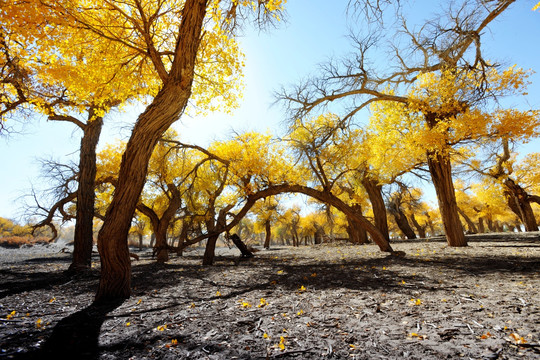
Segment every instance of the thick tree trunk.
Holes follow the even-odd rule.
[[[451,163],[448,155],[428,153],[428,164],[433,184],[435,188],[442,220],[448,244],[450,246],[456,247],[467,246],[467,242],[463,231],[463,227],[459,219],[458,209],[455,194],[455,190],[453,184],[451,170]]]
[[[166,224],[161,220],[157,226],[157,229],[154,230],[156,242],[155,246],[156,258],[156,263],[164,263],[169,260],[167,240],[167,235],[168,223]]]
[[[208,238],[203,257],[203,265],[213,265],[213,260],[214,260],[216,244],[219,237],[219,235],[215,235]]]
[[[122,158],[118,181],[113,198],[106,214],[105,220],[98,236],[98,245],[101,261],[101,276],[95,300],[97,302],[129,297],[131,292],[131,266],[127,238],[133,215],[145,182],[149,160],[156,144],[162,135],[183,112],[190,98],[196,59],[201,37],[201,33],[206,12],[207,0],[187,0],[183,8],[182,19],[178,32],[178,39],[173,63],[168,79],[152,102],[138,118]]]
[[[347,232],[349,237],[349,241],[354,244],[364,244],[368,243],[368,239],[366,230],[359,226],[354,220],[354,219],[347,215],[348,226],[347,227]],[[362,207],[358,204],[353,204],[351,209],[360,215],[362,214]]]
[[[525,231],[539,231],[538,226],[530,203],[529,196],[525,190],[511,179],[507,179],[504,183],[505,187],[504,193],[508,204],[510,208],[519,218],[522,222],[525,228]]]
[[[382,194],[382,185],[379,185],[377,181],[364,177],[362,180],[362,184],[368,194],[371,203],[374,216],[374,220],[375,226],[382,234],[387,241],[389,241],[389,234],[387,218],[386,208]]]
[[[270,220],[267,220],[265,223],[265,238],[264,247],[265,249],[269,249],[270,248],[271,238],[271,224]]]
[[[483,219],[483,217],[479,217],[478,222],[478,229],[480,233],[485,233],[484,217]]]
[[[81,140],[79,163],[79,171],[77,196],[76,219],[74,235],[74,245],[72,262],[68,270],[71,272],[79,272],[87,270],[91,268],[91,260],[93,244],[93,227],[95,192],[96,162],[96,148],[99,141],[101,131],[103,124],[103,120],[100,116],[93,119],[94,111],[89,111],[89,120],[83,129],[83,136]]]
[[[324,231],[321,226],[315,225],[315,229],[316,229],[314,236],[314,244],[317,245],[322,243],[322,239],[324,235]]]

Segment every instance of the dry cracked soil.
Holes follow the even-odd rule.
[[[469,247],[452,249],[441,239],[393,242],[393,249],[406,252],[406,256],[398,257],[379,252],[375,245],[326,244],[296,248],[281,246],[258,252],[254,258],[239,262],[237,249],[219,248],[214,266],[201,266],[202,249],[195,249],[160,266],[154,263],[148,250],[137,252],[141,260],[133,262],[133,295],[120,303],[96,305],[92,302],[99,278],[99,262],[96,254],[94,270],[82,276],[69,277],[64,271],[70,263],[70,253],[61,253],[55,245],[18,249],[0,249],[0,358],[13,359],[61,358],[72,359],[416,359],[540,359],[540,233],[496,234],[468,236]]]

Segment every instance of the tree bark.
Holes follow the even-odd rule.
[[[527,232],[532,231],[538,231],[538,225],[535,218],[533,210],[531,206],[529,196],[525,190],[519,185],[515,183],[512,179],[508,178],[504,183],[505,187],[504,193],[508,204],[510,208],[519,218],[522,222]]]
[[[79,162],[78,188],[77,193],[76,219],[74,235],[74,245],[72,262],[67,271],[78,273],[87,270],[91,268],[91,262],[93,243],[93,226],[95,195],[95,181],[97,169],[96,164],[96,150],[103,124],[103,120],[100,116],[92,119],[95,115],[92,109],[89,113],[89,119],[83,128],[83,135],[81,140]]]
[[[269,249],[270,248],[271,238],[271,224],[270,220],[266,220],[265,225],[265,238],[264,247],[265,249]]]
[[[478,222],[478,228],[480,233],[485,233],[484,217],[483,219],[483,217],[479,217]]]
[[[354,244],[364,244],[368,243],[368,239],[366,230],[359,226],[354,220],[354,219],[347,215],[348,224],[347,228],[347,232],[349,237],[349,241]],[[353,204],[352,209],[361,215],[361,206],[357,204]]]
[[[414,215],[415,214],[411,214],[411,221],[416,229],[420,238],[426,238],[426,235],[425,226],[421,226],[416,219]]]
[[[377,181],[366,177],[364,177],[361,182],[367,193],[371,203],[374,216],[374,221],[375,225],[379,230],[387,241],[389,241],[389,234],[387,218],[386,208],[382,194],[382,185],[379,185]]]
[[[474,234],[478,233],[478,229],[476,227],[474,223],[466,213],[458,207],[458,211],[459,215],[461,215],[466,222],[468,227],[469,227],[469,232]]]
[[[135,125],[123,155],[118,180],[114,195],[106,214],[105,220],[98,236],[98,248],[101,260],[101,277],[95,299],[96,302],[128,298],[131,292],[131,266],[127,238],[132,218],[145,182],[149,160],[156,144],[162,135],[183,112],[190,98],[195,66],[207,4],[207,0],[187,0],[183,8],[182,19],[178,32],[178,41],[176,45],[174,60],[167,80],[152,102],[139,117]]]
[[[405,214],[400,206],[400,200],[397,198],[392,198],[389,203],[388,207],[390,212],[393,216],[399,228],[408,239],[416,239],[416,235],[411,227]]]
[[[447,240],[449,246],[458,247],[467,246],[467,242],[463,231],[463,227],[459,219],[458,209],[455,194],[455,190],[453,184],[451,170],[451,164],[449,155],[438,153],[432,153],[428,152],[427,156],[429,169],[434,187],[435,187],[443,224]]]

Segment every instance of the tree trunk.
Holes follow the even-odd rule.
[[[265,223],[265,238],[264,247],[265,249],[269,249],[270,248],[271,238],[271,224],[270,220],[267,220]]]
[[[414,215],[415,214],[411,214],[411,221],[416,229],[420,238],[426,238],[426,235],[425,226],[421,226],[416,219]]]
[[[483,219],[483,217],[479,217],[478,222],[478,229],[480,233],[485,233],[484,217]]]
[[[504,183],[505,187],[504,193],[508,204],[510,208],[519,218],[522,222],[527,232],[532,231],[539,231],[538,226],[529,200],[529,196],[525,190],[511,179],[507,179]]]
[[[393,197],[390,201],[388,206],[390,212],[393,216],[399,228],[405,236],[409,239],[416,239],[416,235],[411,227],[405,214],[400,206],[400,199]]]
[[[241,252],[241,257],[245,257],[249,258],[254,256],[253,254],[248,248],[241,240],[239,236],[236,234],[231,234],[231,239],[235,245]]]
[[[469,232],[474,234],[478,233],[478,230],[475,225],[467,214],[458,207],[458,212],[463,218],[466,222],[469,229]]]
[[[219,237],[219,235],[215,235],[208,238],[203,257],[203,265],[213,265],[213,260],[214,260],[216,244]]]
[[[455,190],[453,184],[451,170],[451,163],[448,155],[431,153],[427,152],[428,164],[433,184],[435,188],[442,220],[447,240],[449,246],[456,247],[467,246],[467,242],[463,231],[463,227],[459,219],[458,209],[455,194]]]
[[[133,215],[145,182],[149,160],[156,144],[163,134],[182,114],[190,98],[195,66],[207,4],[207,0],[187,0],[183,8],[182,19],[178,32],[178,40],[176,46],[174,60],[167,80],[152,102],[139,117],[134,127],[122,158],[119,175],[113,198],[106,214],[105,220],[98,236],[98,245],[101,261],[101,276],[95,300],[97,302],[129,297],[131,292],[131,266],[127,238]]]
[[[386,208],[382,194],[382,185],[379,185],[376,181],[366,177],[364,177],[361,182],[367,193],[371,203],[374,216],[374,220],[375,226],[382,234],[386,241],[389,241],[389,232],[388,228]]]
[[[349,236],[349,241],[354,244],[364,244],[368,243],[368,239],[366,230],[358,226],[354,220],[354,219],[347,215],[348,226],[347,227],[347,232]],[[352,204],[352,210],[361,215],[363,210],[359,204]]]
[[[87,270],[91,268],[91,262],[93,243],[93,224],[95,195],[96,161],[96,150],[103,124],[103,120],[101,117],[91,118],[95,116],[94,111],[89,111],[89,119],[83,130],[80,149],[78,182],[76,216],[74,236],[74,245],[72,262],[68,270],[75,273]]]

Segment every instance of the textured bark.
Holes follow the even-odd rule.
[[[405,214],[401,208],[400,204],[400,200],[397,198],[392,198],[389,203],[388,206],[389,211],[393,216],[399,228],[408,239],[416,239],[416,235],[411,227]]]
[[[79,272],[87,270],[91,268],[91,260],[93,244],[93,227],[95,192],[96,164],[96,148],[100,137],[103,121],[102,117],[98,117],[89,121],[83,128],[83,135],[81,141],[79,161],[79,168],[77,198],[76,217],[74,236],[74,245],[72,262],[68,270],[71,272]],[[89,119],[94,116],[93,111],[89,111]]]
[[[467,214],[458,207],[458,212],[463,218],[466,222],[469,229],[469,232],[474,234],[478,233],[478,230],[474,223]]]
[[[374,216],[374,221],[375,225],[383,235],[388,242],[389,240],[389,233],[387,219],[386,208],[382,194],[382,185],[380,185],[375,181],[371,179],[364,177],[362,180],[362,184],[368,194],[371,203]]]
[[[485,233],[484,217],[483,219],[483,217],[479,217],[478,222],[478,229],[480,233]]]
[[[450,246],[456,247],[467,246],[467,242],[463,231],[463,227],[459,219],[458,209],[455,194],[455,190],[453,184],[451,170],[451,163],[448,155],[428,153],[428,164],[433,184],[435,188],[442,220],[448,244]]]
[[[163,134],[182,114],[190,98],[195,66],[207,4],[206,0],[187,0],[184,6],[181,23],[178,32],[178,39],[173,63],[167,80],[152,102],[139,117],[135,125],[123,155],[117,184],[113,198],[107,211],[104,223],[98,235],[98,245],[101,261],[101,277],[95,300],[99,302],[113,299],[128,298],[131,292],[131,266],[127,238],[133,215],[145,182],[149,160],[156,144]]]
[[[270,220],[266,220],[265,225],[265,236],[264,247],[265,249],[269,249],[270,248],[271,240],[271,224]]]
[[[169,202],[167,207],[160,218],[153,209],[143,204],[138,204],[137,209],[148,217],[152,226],[153,232],[155,236],[155,244],[154,251],[156,254],[156,261],[159,263],[166,263],[169,259],[169,247],[167,241],[167,232],[174,217],[182,203],[181,194],[174,184],[168,184],[167,186],[169,198]]]
[[[533,210],[530,203],[531,199],[525,190],[511,179],[508,178],[504,183],[505,187],[504,194],[510,208],[519,218],[522,222],[525,228],[525,231],[538,231],[538,225],[535,218]]]
[[[349,241],[354,244],[364,244],[368,243],[367,233],[365,229],[364,229],[356,223],[354,219],[349,216],[347,218],[348,222],[347,231],[349,237]],[[362,211],[361,206],[357,204],[353,204],[351,209],[361,215]]]

